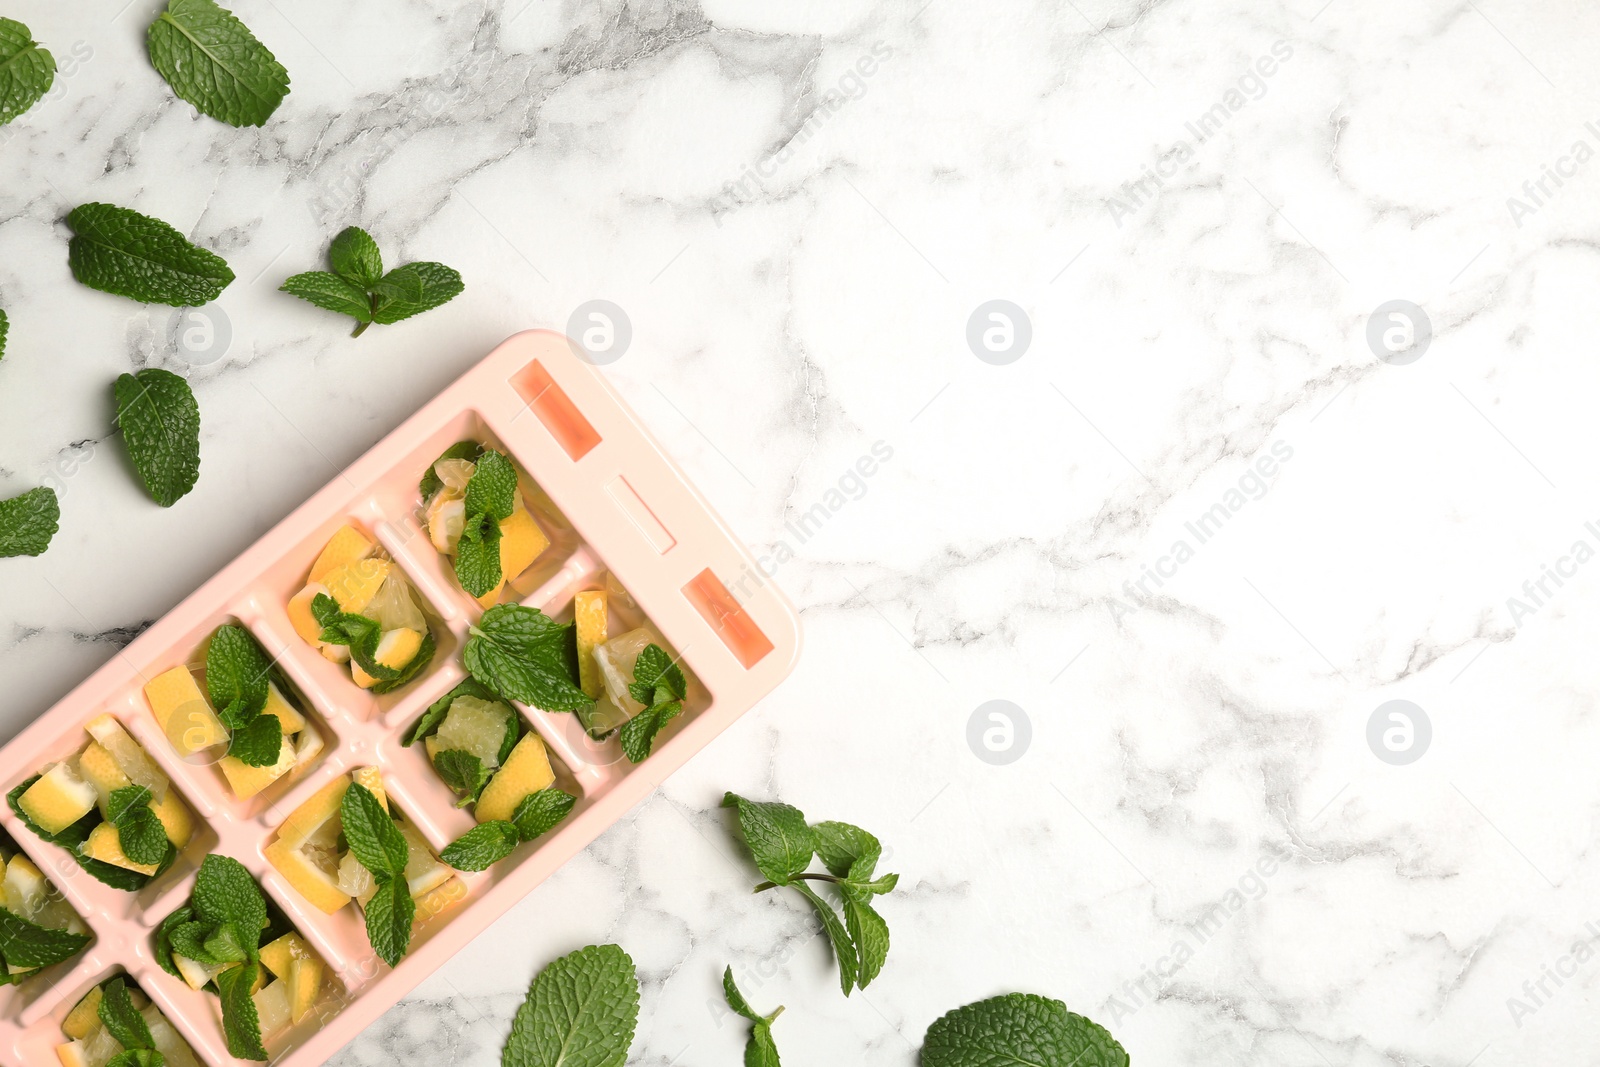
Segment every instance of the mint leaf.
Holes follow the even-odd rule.
[[[345,836],[358,861],[374,875],[403,875],[408,860],[409,850],[405,839],[391,817],[369,789],[358,782],[352,782],[341,801],[341,814]]]
[[[190,905],[185,904],[166,917],[157,928],[154,940],[154,950],[157,962],[165,971],[175,977],[182,977],[173,959],[173,932],[193,920],[194,911]]]
[[[60,514],[59,503],[55,490],[48,487],[39,487],[20,495],[0,502],[0,558],[19,556],[38,556],[46,550],[58,530]]]
[[[467,678],[443,697],[433,703],[402,740],[402,746],[407,747],[435,733],[448,713],[452,704],[459,696],[470,696],[492,701],[499,700],[498,696],[472,678]]]
[[[51,87],[57,67],[52,54],[34,42],[27,26],[12,19],[0,17],[0,125],[5,125],[31,108]]]
[[[204,951],[212,962],[244,962],[250,958],[251,953],[240,939],[239,933],[233,923],[220,923],[204,939]]]
[[[518,1008],[502,1057],[502,1067],[623,1067],[634,1038],[639,1008],[639,986],[632,959],[616,945],[586,947],[552,962],[534,979],[524,1003]]]
[[[520,842],[518,828],[511,822],[496,820],[480,824],[445,847],[440,853],[441,860],[457,870],[473,872],[484,870],[510,855]]]
[[[112,1037],[128,1050],[155,1049],[154,1041],[147,1023],[134,1006],[123,978],[118,977],[102,987],[102,998],[98,1008],[98,1016]]]
[[[681,669],[659,645],[651,644],[640,652],[634,666],[634,680],[629,689],[639,702],[648,705],[659,701],[654,690],[663,687],[669,691],[671,699],[682,700],[686,697],[686,679]]]
[[[8,910],[0,908],[0,958],[11,967],[34,969],[60,962],[73,956],[89,944],[92,935],[74,933],[42,927]]]
[[[593,703],[578,685],[575,625],[559,625],[537,609],[515,604],[501,604],[487,610],[472,629],[463,654],[463,662],[470,674],[497,694],[548,711],[572,711]]]
[[[4,311],[0,309],[0,360],[4,357],[6,337],[8,330],[8,319]]]
[[[66,218],[75,235],[69,242],[69,264],[76,280],[88,287],[147,303],[159,303],[177,307],[198,307],[215,300],[235,276],[222,257],[190,242],[177,230],[166,223],[122,207],[101,203],[79,205]]]
[[[810,865],[816,846],[815,834],[799,810],[782,802],[761,802],[751,801],[730,792],[725,795],[722,807],[735,807],[740,826],[755,863],[765,878],[779,886],[788,885]]]
[[[474,440],[463,440],[453,445],[438,457],[428,468],[419,482],[419,491],[422,501],[427,502],[444,486],[434,469],[437,463],[444,460],[461,459],[474,461],[483,450],[482,446]]]
[[[265,715],[258,712],[256,717],[231,733],[228,754],[233,755],[246,765],[253,767],[269,767],[276,764],[282,752],[283,737],[281,720],[272,715]]]
[[[920,1060],[922,1067],[996,1067],[1003,1064],[1071,1064],[1075,1067],[1128,1067],[1129,1055],[1104,1028],[1067,1010],[1063,1003],[1034,995],[1014,993],[971,1004],[955,1010],[935,1021],[927,1031]]]
[[[483,766],[481,760],[474,754],[461,750],[450,749],[438,752],[433,759],[434,766],[443,781],[456,793],[464,798],[460,804],[475,802],[490,779],[492,773]]]
[[[323,271],[312,271],[293,275],[280,286],[280,290],[305,300],[320,308],[355,318],[358,324],[370,324],[372,312],[371,301],[366,290],[339,275]]]
[[[391,271],[370,288],[378,300],[374,307],[373,321],[380,324],[392,324],[433,309],[448,302],[465,289],[459,272],[438,263],[417,262],[404,265]]]
[[[504,454],[491,449],[483,452],[476,462],[475,469],[465,489],[465,508],[468,515],[485,514],[497,521],[508,519],[515,509],[518,486],[518,476],[512,463]]]
[[[649,756],[652,750],[655,738],[662,728],[680,713],[682,706],[677,700],[653,705],[639,713],[622,726],[619,737],[623,752],[630,761],[637,764]]]
[[[230,12],[210,0],[169,0],[167,8],[148,28],[147,43],[151,62],[177,95],[201,112],[235,127],[263,125],[289,92],[289,76],[270,51]]]
[[[360,289],[365,296],[366,290],[381,280],[383,273],[382,256],[375,241],[365,230],[352,225],[336,236],[329,249],[329,260],[334,272],[342,278]]]
[[[457,545],[455,570],[462,587],[475,598],[483,596],[500,585],[502,577],[500,551],[501,529],[493,517],[480,513],[469,515]]]
[[[795,881],[792,886],[812,903],[832,945],[839,968],[842,991],[847,998],[856,986],[859,970],[858,954],[847,927],[839,918],[833,907],[803,881]]]
[[[415,915],[415,901],[411,896],[404,875],[377,875],[377,890],[365,906],[365,922],[370,943],[377,954],[392,967],[397,965],[407,950]]]
[[[550,831],[568,815],[576,804],[575,797],[555,787],[549,787],[523,798],[515,810],[511,820],[522,842],[531,841]]]
[[[115,385],[119,424],[127,451],[150,496],[163,507],[170,507],[195,487],[200,466],[199,444],[200,412],[188,382],[170,371],[149,367],[136,374],[121,374]]]
[[[130,785],[112,791],[108,796],[106,818],[117,830],[124,854],[136,863],[159,865],[165,857],[169,845],[163,825],[148,806],[153,796],[148,788],[138,785]]]
[[[886,922],[865,900],[847,892],[844,901],[846,929],[857,951],[857,987],[864,990],[881,972],[886,961],[890,945],[890,933]]]
[[[240,726],[254,717],[265,706],[268,696],[268,684],[272,669],[272,662],[252,635],[241,626],[230,624],[218,628],[211,636],[206,655],[206,687],[213,707],[220,709],[228,707],[236,701],[242,702],[244,713]]]
[[[105,1067],[165,1067],[166,1062],[162,1053],[153,1049],[126,1049],[106,1061]]]
[[[259,1017],[250,992],[262,965],[257,962],[250,962],[223,971],[216,976],[215,981],[221,995],[221,1009],[227,1047],[230,1054],[242,1059],[265,1060],[269,1058],[261,1042]]]
[[[207,966],[213,966],[236,961],[233,956],[214,956],[210,941],[218,930],[232,927],[229,923],[215,924],[206,922],[192,921],[181,924],[170,931],[170,943],[173,951],[177,954]],[[231,944],[237,944],[236,936],[232,941],[218,941],[217,947],[229,952]]]
[[[816,853],[832,875],[860,880],[870,879],[882,852],[882,846],[876,837],[861,828],[841,822],[825,821],[812,825],[816,843]]]
[[[771,1032],[771,1024],[785,1010],[781,1005],[767,1016],[760,1016],[753,1010],[735,984],[732,969],[727,967],[723,977],[723,987],[725,999],[731,1009],[754,1024],[753,1028],[747,1043],[744,1060],[745,1067],[780,1067],[779,1057]]]
[[[202,862],[191,898],[191,903],[198,919],[213,924],[233,921],[246,938],[257,934],[268,926],[266,903],[261,890],[245,867],[232,858],[213,853],[207,855]]]

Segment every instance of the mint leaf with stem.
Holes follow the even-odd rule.
[[[27,111],[47,93],[53,83],[57,65],[51,53],[32,40],[30,29],[24,23],[0,16],[0,126],[7,124]]]
[[[365,922],[369,940],[376,954],[392,967],[397,966],[407,950],[415,917],[415,902],[409,891],[408,884],[403,874],[374,874],[378,889],[365,905]]]
[[[537,609],[515,604],[502,604],[488,609],[471,629],[463,654],[463,663],[471,675],[503,699],[511,699],[547,711],[571,711],[593,704],[578,684],[578,675],[575,624],[559,625]]]
[[[0,502],[0,558],[19,556],[38,556],[46,550],[59,528],[60,510],[56,491],[49,487],[39,487],[15,497]]]
[[[576,804],[576,797],[552,786],[524,797],[513,813],[511,821],[523,842],[532,841],[548,832],[566,818]]]
[[[639,983],[632,959],[616,944],[586,947],[552,962],[534,979],[524,1002],[517,1011],[501,1058],[502,1067],[624,1067],[636,1031],[639,1008]]]
[[[251,958],[251,953],[240,938],[239,932],[233,923],[220,923],[206,937],[203,943],[206,954],[213,962],[244,962]]]
[[[634,664],[634,679],[629,688],[631,694],[639,703],[648,705],[668,699],[684,700],[687,692],[686,679],[682,670],[664,649],[652,643],[640,652]],[[659,695],[659,690],[664,688],[669,695],[665,698]]]
[[[269,924],[265,898],[260,888],[244,866],[232,858],[214,853],[204,856],[190,900],[198,920],[214,924],[225,922],[234,922],[248,945],[252,936],[257,937]]]
[[[366,290],[355,285],[348,279],[327,271],[311,271],[290,276],[280,287],[280,291],[293,295],[323,309],[350,316],[363,326],[371,322],[371,300]]]
[[[754,1023],[747,1043],[744,1060],[745,1067],[780,1067],[779,1055],[771,1032],[772,1024],[785,1009],[781,1005],[767,1016],[755,1013],[735,983],[731,966],[725,969],[723,980],[724,997],[730,1008],[737,1014]]]
[[[483,766],[478,756],[465,750],[449,749],[437,752],[433,758],[433,765],[443,781],[462,799],[458,803],[458,807],[477,801],[492,776],[491,771]]]
[[[268,1055],[261,1042],[260,1020],[251,992],[261,966],[260,962],[249,962],[220,972],[214,979],[221,997],[221,1010],[227,1047],[230,1054],[242,1059],[267,1060]]]
[[[339,233],[329,247],[329,260],[334,273],[358,289],[365,296],[366,290],[381,280],[384,272],[381,252],[372,236],[360,227],[350,226]]]
[[[392,818],[372,792],[359,782],[352,782],[345,792],[340,808],[344,834],[352,851],[360,863],[374,875],[403,876],[409,855],[407,842]]]
[[[823,899],[804,881],[793,882],[793,887],[811,902],[829,938],[838,964],[842,991],[847,998],[856,986],[859,971],[858,954],[847,927],[840,919],[833,906]]]
[[[126,450],[149,495],[163,507],[170,507],[190,492],[198,480],[200,465],[200,411],[189,384],[175,373],[157,368],[147,368],[135,374],[122,374],[113,387],[118,407],[117,421]]]
[[[756,865],[764,877],[777,886],[787,886],[810,865],[816,846],[815,834],[799,810],[781,802],[755,802],[728,791],[721,806],[735,808],[740,827]]]
[[[109,1033],[127,1050],[154,1049],[155,1045],[147,1022],[133,1005],[126,982],[121,976],[102,986],[102,995],[97,1014]]]
[[[861,828],[845,823],[833,821],[824,821],[812,825],[816,843],[816,853],[830,872],[836,876],[857,879],[870,879],[882,852],[882,846],[876,837]]]
[[[238,18],[211,0],[171,0],[147,31],[147,45],[151,62],[177,95],[201,112],[235,127],[264,125],[289,92],[289,77],[283,66]]]
[[[216,299],[236,276],[220,256],[189,241],[183,234],[165,222],[119,206],[101,203],[86,203],[72,210],[66,220],[74,234],[69,243],[69,265],[75,278],[87,287],[147,303],[157,303],[177,307],[200,307]]]
[[[479,824],[441,850],[440,859],[454,869],[471,872],[482,871],[510,855],[521,841],[517,827],[509,821],[494,820]]]
[[[90,934],[79,934],[43,927],[4,908],[0,908],[0,958],[11,967],[33,969],[47,966],[69,959],[88,945],[92,938]]]
[[[619,738],[623,752],[632,763],[640,763],[651,754],[656,735],[682,711],[682,704],[678,700],[654,704],[637,714],[621,727]]]
[[[1107,1030],[1086,1018],[1068,1011],[1064,1003],[1035,995],[1011,993],[955,1009],[934,1022],[927,1031],[920,1057],[921,1067],[988,1067],[999,1064],[1072,1064],[1076,1067],[1128,1067],[1129,1055]]]
[[[886,961],[890,945],[890,936],[887,923],[872,907],[865,897],[847,890],[843,893],[846,930],[857,951],[857,986],[864,990],[881,972]]]
[[[503,577],[500,552],[501,530],[497,521],[489,514],[469,514],[458,542],[454,568],[462,588],[476,599],[499,587]]]

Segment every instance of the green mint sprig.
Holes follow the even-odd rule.
[[[465,488],[465,523],[457,547],[455,570],[462,587],[476,599],[499,587],[503,578],[499,545],[502,535],[500,523],[511,516],[515,508],[518,483],[515,468],[504,454],[493,450],[484,450],[477,460],[474,471]]]
[[[169,0],[167,7],[151,24],[147,33],[147,45],[151,62],[177,95],[202,113],[236,127],[264,125],[290,91],[287,70],[234,14],[210,0]]]
[[[983,1067],[999,1063],[1081,1064],[1085,1067],[1128,1067],[1129,1055],[1107,1030],[1086,1018],[1068,1011],[1063,1003],[1035,995],[1012,993],[971,1004],[948,1013],[929,1026],[920,1058],[923,1067]]]
[[[118,408],[117,421],[126,450],[149,495],[163,507],[170,507],[192,490],[198,479],[200,466],[199,442],[200,416],[198,405],[186,380],[171,372],[156,368],[147,368],[135,374],[122,374],[113,387]]]
[[[349,316],[357,321],[351,337],[358,337],[372,324],[393,324],[450,302],[465,289],[459,272],[433,261],[408,263],[383,274],[381,255],[373,238],[361,228],[350,226],[339,234],[329,248],[330,271],[308,271],[289,277],[279,289],[322,308]]]
[[[620,742],[624,753],[632,763],[640,763],[650,755],[656,737],[665,726],[680,714],[686,694],[686,679],[682,670],[661,647],[651,644],[641,651],[634,664],[634,680],[629,687],[630,696],[646,707],[621,727]]]
[[[222,722],[230,731],[229,753],[251,767],[272,767],[281,756],[283,739],[281,720],[263,713],[269,694],[269,687],[274,671],[272,662],[252,635],[240,626],[228,624],[213,633],[207,652],[206,679],[208,695]]]
[[[368,939],[376,953],[393,968],[408,950],[416,903],[410,894],[405,872],[409,855],[408,844],[393,819],[371,791],[358,782],[352,782],[341,801],[341,816],[345,836],[356,859],[373,875],[377,890],[364,907]]]
[[[874,897],[892,892],[898,882],[898,874],[874,875],[883,850],[877,838],[861,828],[838,822],[807,823],[800,810],[780,802],[754,802],[729,792],[722,806],[735,808],[740,828],[757,868],[767,880],[754,888],[757,893],[780,887],[793,887],[813,905],[833,948],[839,966],[842,991],[847,997],[855,988],[865,989],[882,971],[891,944],[887,923],[871,904]],[[809,883],[828,884],[840,896],[843,918]],[[821,859],[828,873],[808,871],[814,857]]]
[[[20,495],[0,502],[0,558],[19,556],[37,556],[45,551],[59,528],[60,510],[56,491],[49,487],[39,487]]]
[[[482,823],[445,847],[440,854],[441,859],[455,869],[468,872],[482,871],[508,857],[519,844],[530,842],[550,831],[568,815],[576,804],[576,798],[554,786],[526,796],[519,804],[509,821],[495,820]]]
[[[157,932],[155,948],[157,960],[163,968],[177,975],[172,956],[174,952],[206,965],[235,964],[217,974],[211,984],[219,996],[227,1048],[234,1057],[263,1061],[269,1057],[261,1043],[260,1022],[251,994],[258,973],[260,942],[271,925],[265,897],[248,870],[235,859],[213,853],[203,859],[189,903],[164,920]]]
[[[753,1027],[747,1042],[744,1060],[745,1067],[780,1067],[780,1059],[771,1031],[772,1024],[785,1009],[781,1005],[768,1015],[763,1016],[756,1013],[735,984],[732,968],[727,967],[723,977],[723,987],[725,1000],[733,1011],[753,1023]]]
[[[572,711],[591,705],[592,701],[579,686],[575,624],[559,624],[537,609],[515,604],[502,604],[488,609],[471,629],[463,654],[463,663],[472,677],[503,699],[511,699],[549,712]]]
[[[244,1059],[262,1061],[269,1059],[261,1040],[260,1019],[251,991],[262,966],[257,960],[221,971],[214,980],[220,999],[227,1048],[231,1055]]]
[[[69,243],[69,264],[75,279],[91,288],[147,303],[158,303],[178,307],[200,307],[216,299],[236,277],[225,261],[213,252],[195,245],[169,224],[123,207],[101,203],[88,203],[75,208],[66,218],[74,234]]]
[[[5,125],[28,110],[50,90],[57,68],[56,61],[50,52],[31,39],[31,31],[23,23],[0,16],[0,125]]]
[[[502,1067],[623,1067],[632,1045],[638,1021],[640,990],[633,960],[616,944],[583,948],[549,964],[533,981],[526,998],[517,1012],[501,1058]]]
[[[125,980],[119,976],[102,987],[102,996],[98,1009],[98,1017],[112,1037],[128,1050],[154,1050],[155,1046],[152,1034],[146,1021],[133,1005]]]

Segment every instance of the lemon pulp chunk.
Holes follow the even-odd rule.
[[[454,700],[435,734],[427,740],[433,743],[426,745],[431,757],[435,751],[454,750],[465,751],[477,757],[485,768],[494,769],[500,765],[500,750],[508,731],[512,709],[503,703],[461,695]]]
[[[591,698],[599,697],[604,687],[598,666],[593,657],[594,649],[606,641],[608,622],[606,593],[602,590],[578,592],[574,599],[574,610],[581,689]]]
[[[452,555],[456,550],[465,525],[465,503],[462,493],[446,489],[439,492],[426,508],[425,517],[430,541],[439,552]]]
[[[95,787],[82,779],[67,761],[51,765],[35,783],[18,798],[18,804],[31,820],[47,832],[53,834],[58,833],[79,820],[96,806],[98,797]]]
[[[3,904],[6,909],[30,921],[34,921],[45,904],[50,891],[49,884],[35,865],[24,856],[19,855],[12,858],[6,866],[3,885]]]
[[[400,571],[393,569],[367,607],[366,616],[377,622],[382,630],[392,630],[406,628],[422,632],[427,630],[427,624],[410,583]]]
[[[156,1048],[165,1058],[167,1067],[202,1067],[191,1048],[154,1004],[149,1004],[139,1010],[150,1030]]]
[[[310,570],[309,581],[318,583],[323,582],[326,576],[336,569],[367,558],[375,549],[375,544],[354,526],[346,525],[337,531],[324,548]]]
[[[264,1039],[269,1038],[287,1027],[290,1021],[290,1007],[287,984],[283,979],[277,979],[268,984],[252,996],[257,1011],[261,1034]]]
[[[333,878],[301,849],[288,847],[281,838],[268,845],[265,851],[266,857],[295,890],[314,906],[329,914],[334,914],[350,902],[350,895],[341,891]]]
[[[226,741],[229,734],[198,687],[187,667],[178,666],[163,673],[145,685],[144,691],[155,718],[180,756],[187,756]]]
[[[101,1025],[98,1015],[99,1006],[103,996],[102,989],[97,985],[90,990],[67,1015],[62,1024],[62,1030],[67,1036],[76,1040],[84,1039],[96,1028]]]
[[[601,673],[607,697],[630,718],[641,712],[645,706],[632,698],[627,688],[633,679],[634,667],[639,654],[655,640],[651,630],[641,627],[613,638],[600,645],[594,650],[593,657]]]
[[[490,780],[476,805],[475,816],[480,823],[498,820],[509,820],[522,799],[553,784],[554,776],[544,744],[535,732],[530,731],[519,740],[506,762]]]

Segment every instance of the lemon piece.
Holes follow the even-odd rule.
[[[309,946],[298,933],[292,931],[287,933],[260,949],[260,960],[272,974],[279,978],[288,978],[293,960],[311,958],[313,953]]]
[[[36,866],[24,856],[19,855],[12,858],[6,866],[3,884],[0,888],[5,909],[31,922],[36,922],[39,914],[45,905],[50,889],[48,882]]]
[[[187,756],[227,741],[230,735],[195,682],[187,667],[177,666],[157,677],[144,687],[144,693],[156,720],[180,756]],[[135,774],[128,775],[137,782]]]
[[[360,784],[372,792],[385,811],[389,811],[389,804],[381,772],[378,767],[372,766],[358,768],[352,772],[352,778],[354,782]]]
[[[223,757],[218,764],[234,793],[240,800],[247,800],[255,796],[289,771],[296,762],[295,747],[291,739],[286,735],[281,738],[279,757],[274,764],[266,767],[254,767],[231,755]]]
[[[87,1038],[92,1031],[102,1024],[98,1016],[99,1005],[103,997],[103,990],[98,986],[94,986],[68,1014],[62,1022],[62,1030],[67,1036],[76,1040]]]
[[[419,830],[410,823],[398,823],[399,828],[408,845],[408,859],[404,874],[407,879],[408,889],[413,897],[419,897],[438,887],[452,875],[451,869],[439,860]]]
[[[132,785],[130,779],[123,773],[110,753],[97,742],[91,742],[78,758],[80,774],[95,787],[98,797],[98,804],[103,817],[106,813],[111,791]]]
[[[162,825],[170,842],[179,850],[184,849],[192,838],[194,823],[192,812],[178,796],[176,791],[170,791],[162,801],[152,801],[149,806]]]
[[[429,538],[435,549],[444,554],[453,554],[456,550],[465,525],[465,503],[462,495],[448,489],[438,493],[426,509],[425,516]]]
[[[392,566],[389,561],[375,558],[367,558],[335,568],[326,575],[323,582],[344,613],[364,614],[368,605],[388,577]]]
[[[174,953],[172,957],[175,966],[191,989],[200,990],[217,975],[227,968],[230,964],[205,965],[187,957]]]
[[[425,618],[417,603],[409,581],[399,571],[392,571],[366,609],[365,615],[378,623],[382,630],[406,628],[423,632],[427,627]]]
[[[598,698],[602,692],[603,684],[599,669],[593,658],[594,649],[606,641],[608,625],[607,598],[604,590],[578,592],[574,599],[574,612],[579,663],[580,686],[588,697]]]
[[[348,646],[328,644],[322,646],[320,650],[323,656],[331,662],[342,664],[350,661],[350,652]]]
[[[58,833],[75,823],[95,807],[98,797],[94,786],[80,778],[69,763],[63,762],[48,767],[44,774],[18,798],[18,804],[33,822],[50,834]]]
[[[595,649],[592,657],[600,670],[606,694],[614,704],[631,718],[644,709],[644,705],[633,699],[627,688],[633,679],[635,662],[643,649],[656,642],[654,635],[650,630],[641,627],[608,640]]]
[[[332,877],[299,849],[287,847],[286,842],[282,838],[269,844],[265,851],[266,857],[291,885],[311,904],[328,914],[333,914],[350,902],[350,896],[340,890]]]
[[[375,657],[377,663],[388,668],[399,670],[409,665],[419,652],[423,642],[423,634],[415,629],[402,627],[383,633],[378,644]]]
[[[85,728],[99,745],[109,752],[123,773],[132,782],[149,788],[157,800],[165,797],[170,781],[139,743],[134,740],[118,720],[109,714],[103,714],[89,721]]]
[[[531,731],[521,738],[505,763],[489,782],[476,805],[475,815],[479,823],[509,819],[524,798],[553,784],[555,779],[544,744],[537,734]]]
[[[340,890],[362,901],[369,897],[375,886],[375,881],[371,873],[359,861],[352,851],[344,855],[340,862],[339,867],[337,884]]]
[[[151,1004],[139,1010],[150,1030],[156,1050],[162,1053],[166,1061],[166,1067],[202,1067],[190,1047],[155,1006]]]
[[[460,750],[476,756],[484,768],[493,769],[500,765],[499,753],[507,733],[512,709],[503,703],[467,696],[456,697],[435,734],[428,738],[430,760],[437,751]]]
[[[296,740],[295,762],[296,768],[305,766],[320,753],[324,745],[323,739],[320,733],[308,723],[301,731]]]
[[[322,961],[314,956],[293,959],[288,979],[288,993],[292,1022],[298,1023],[308,1016],[321,988],[324,966]]]
[[[56,1045],[56,1053],[62,1067],[92,1067],[86,1051],[87,1047],[86,1041],[80,1039],[67,1043]]]
[[[159,865],[138,863],[129,859],[124,853],[117,828],[108,822],[102,822],[94,827],[81,848],[82,853],[88,857],[146,875],[155,875]]]
[[[337,531],[318,556],[309,573],[309,582],[323,582],[329,572],[367,558],[375,549],[375,544],[354,526],[346,525]]]
[[[273,715],[281,721],[283,735],[296,734],[305,727],[306,721],[301,712],[290,703],[274,682],[269,681],[267,699],[263,709],[264,713]]]
[[[433,471],[447,489],[464,494],[467,485],[476,469],[476,462],[465,459],[442,459],[435,463]]]
[[[279,979],[272,982],[253,994],[252,999],[256,1007],[262,1039],[268,1039],[287,1027],[290,1021],[290,1005],[286,981]]]
[[[550,545],[549,539],[522,503],[519,496],[512,514],[500,523],[501,534],[500,547],[502,574],[506,582],[514,579],[530,566]]]
[[[342,775],[333,779],[304,802],[292,812],[279,829],[279,837],[289,848],[298,849],[329,821],[339,817],[343,797],[350,784],[349,776]]]
[[[417,898],[413,926],[413,932],[429,919],[453,907],[466,897],[466,888],[459,878],[450,877],[434,888]]]
[[[313,613],[312,604],[317,595],[331,595],[327,587],[317,582],[312,582],[290,599],[286,608],[286,612],[296,633],[304,640],[314,646],[322,646],[321,635],[323,628]]]

